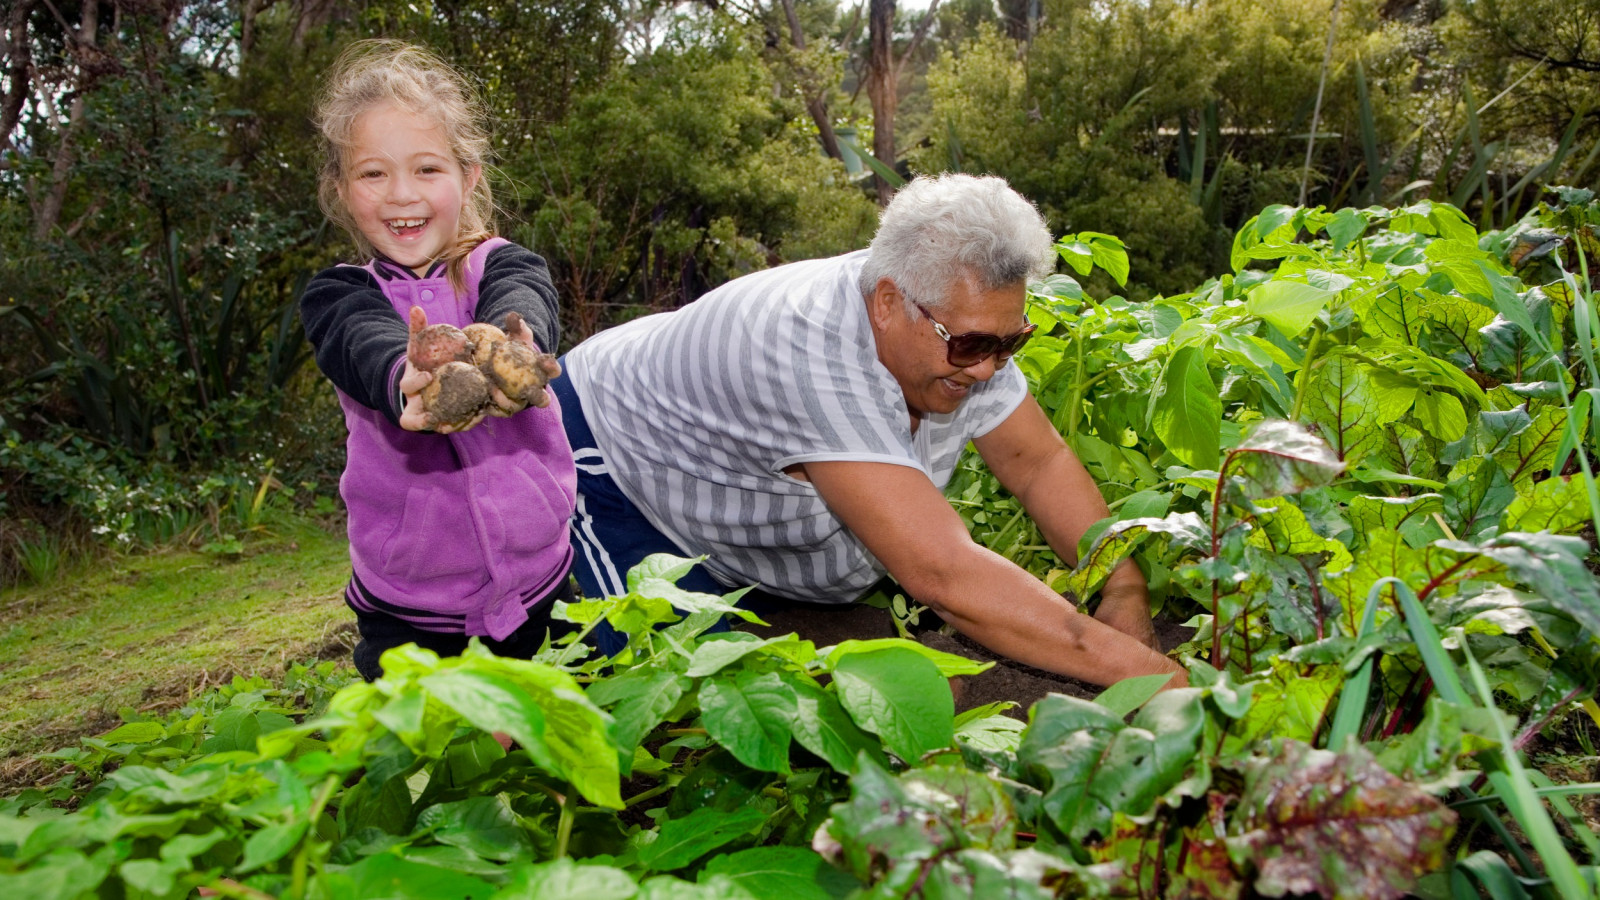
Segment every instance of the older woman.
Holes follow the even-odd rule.
[[[1032,334],[1024,313],[1026,283],[1049,270],[1053,243],[1038,211],[1000,179],[949,175],[915,180],[893,198],[868,251],[796,263],[738,278],[679,310],[642,318],[594,336],[566,356],[564,377],[554,383],[579,468],[579,499],[573,527],[579,585],[590,596],[622,592],[625,570],[652,551],[707,557],[686,587],[720,592],[752,583],[777,596],[816,603],[852,603],[887,571],[913,596],[964,633],[998,653],[1040,668],[1104,685],[1132,675],[1182,671],[1155,649],[1144,580],[1130,560],[1106,584],[1096,618],[1085,617],[1029,573],[973,542],[941,492],[968,440],[1021,502],[1063,559],[1075,559],[1078,539],[1108,511],[1096,487],[1028,392],[1025,378],[1008,359]]]

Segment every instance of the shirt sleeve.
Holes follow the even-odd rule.
[[[965,441],[980,438],[1001,425],[1018,407],[1028,395],[1028,386],[1026,378],[1016,364],[1012,363],[1001,368],[966,405],[963,428],[966,434]]]
[[[491,250],[485,261],[484,270],[479,286],[479,297],[475,315],[476,320],[502,327],[507,313],[516,311],[531,330],[536,344],[545,352],[554,352],[560,340],[560,324],[558,300],[545,260],[535,253],[512,242]]]
[[[300,301],[301,317],[319,368],[339,390],[357,402],[381,413],[396,426],[402,409],[398,383],[409,339],[408,328],[367,270],[351,266],[335,266],[316,275],[307,286]]]

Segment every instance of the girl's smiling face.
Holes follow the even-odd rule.
[[[478,166],[464,169],[453,152],[444,129],[437,123],[389,102],[364,111],[355,122],[346,177],[338,190],[360,232],[379,254],[409,268],[420,276],[457,240],[462,206],[482,173]]]

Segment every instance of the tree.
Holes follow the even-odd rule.
[[[912,58],[928,34],[928,29],[937,19],[939,0],[933,0],[915,28],[901,55],[896,57],[894,44],[895,0],[869,0],[869,40],[865,66],[866,74],[865,83],[872,109],[873,129],[873,155],[886,166],[894,166],[897,160],[895,133],[895,119],[901,97],[900,88],[901,78],[907,62]],[[886,206],[892,196],[892,186],[876,171],[874,177],[879,205]]]

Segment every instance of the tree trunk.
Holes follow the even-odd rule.
[[[866,87],[873,112],[874,135],[872,153],[886,166],[893,166],[895,162],[894,120],[897,104],[896,68],[892,44],[893,36],[894,0],[869,0],[869,50]],[[879,207],[887,205],[892,196],[893,187],[875,171],[874,179]]]
[[[66,128],[62,131],[45,196],[36,210],[35,239],[43,242],[58,224],[69,185],[70,174],[75,160],[75,140],[83,126],[85,98],[89,76],[83,65],[97,45],[99,3],[89,2],[82,5],[82,20],[76,34],[69,39],[76,48],[75,55],[79,61],[78,84],[69,108],[69,119]]]
[[[31,52],[27,25],[29,17],[37,0],[19,0],[6,16],[5,26],[6,44],[5,48],[6,92],[0,99],[0,155],[12,146],[12,135],[19,122],[30,84]],[[3,157],[0,157],[0,170],[6,167]]]

